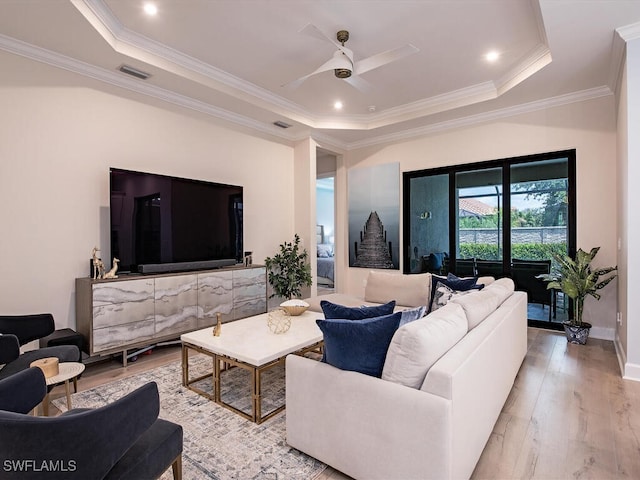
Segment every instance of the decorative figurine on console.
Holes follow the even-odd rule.
[[[252,265],[252,251],[245,251],[244,254],[244,261],[245,267]]]
[[[105,273],[105,269],[103,261],[97,257],[97,252],[101,251],[97,247],[96,246],[92,250],[92,264],[93,268],[92,275],[93,279],[100,279],[104,278]]]
[[[220,313],[216,313],[217,318],[217,322],[213,330],[213,336],[220,336],[221,332],[221,325],[222,327],[221,319],[221,315]]]
[[[112,267],[108,272],[104,274],[103,278],[107,279],[108,278],[114,279],[119,277],[116,274],[116,273],[118,269],[119,259],[115,257],[113,257]]]

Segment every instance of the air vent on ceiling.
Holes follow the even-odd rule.
[[[278,120],[273,122],[274,125],[284,129],[290,128],[292,125],[286,123],[282,121]]]
[[[119,67],[118,66],[118,70],[124,73],[135,77],[144,80],[148,79],[148,78],[152,75],[148,73],[137,69],[133,67],[124,64]]]

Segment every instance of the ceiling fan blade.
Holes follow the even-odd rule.
[[[319,39],[328,41],[339,48],[343,46],[335,40],[330,37],[323,32],[314,25],[310,23],[301,28],[300,32],[314,37]]]
[[[316,74],[331,70],[345,68],[352,69],[352,63],[339,51],[334,54],[332,58],[323,64],[311,73],[297,79],[282,86],[289,88],[296,88],[307,79],[312,76]]]
[[[303,27],[300,31],[300,33],[303,33],[319,39],[328,41],[340,50],[345,53],[345,54],[353,64],[353,52],[349,49],[327,35],[314,25],[310,23]]]
[[[373,85],[369,82],[362,78],[356,75],[352,75],[352,76],[344,79],[345,83],[346,82],[358,90],[364,93],[370,93],[373,89]]]
[[[408,43],[407,45],[371,56],[358,61],[354,65],[354,73],[358,75],[382,66],[410,55],[419,52],[418,48]]]

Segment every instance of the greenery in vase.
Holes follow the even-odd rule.
[[[285,242],[280,245],[280,252],[272,257],[265,258],[265,264],[268,270],[268,280],[273,289],[273,293],[270,298],[278,296],[290,299],[294,297],[299,297],[302,293],[301,288],[312,285],[311,267],[308,261],[308,252],[304,249],[300,249],[300,237],[295,233],[294,242]]]
[[[582,320],[584,308],[584,301],[588,294],[599,300],[601,296],[596,292],[608,284],[616,277],[615,273],[601,280],[602,277],[616,271],[618,267],[608,267],[592,269],[591,263],[601,247],[595,247],[588,253],[579,248],[574,259],[567,255],[553,254],[557,266],[552,273],[537,276],[548,282],[547,289],[558,289],[573,300],[574,308],[574,317],[568,322],[574,326],[583,326]]]

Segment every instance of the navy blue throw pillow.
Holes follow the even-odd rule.
[[[448,273],[446,281],[447,286],[454,290],[461,291],[466,291],[472,289],[482,289],[484,285],[477,285],[477,277],[463,278],[458,277],[452,273]]]
[[[388,348],[393,336],[399,325],[402,315],[400,311],[394,314],[355,321],[342,319],[316,320],[317,324],[323,333],[324,339],[324,355],[322,361],[342,370],[353,371],[380,378],[381,376]]]
[[[332,303],[323,299],[320,304],[326,319],[362,320],[363,319],[377,317],[392,314],[396,304],[395,300],[379,306],[370,306],[348,307]]]

